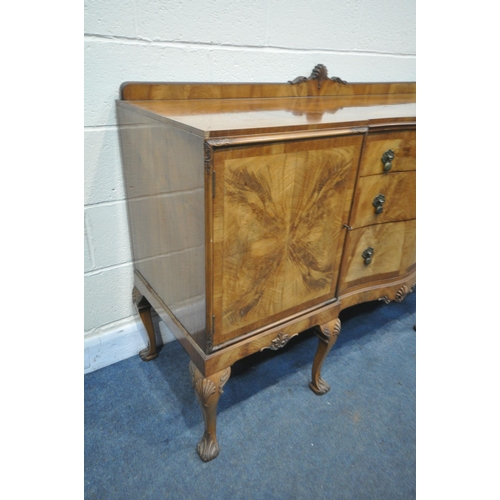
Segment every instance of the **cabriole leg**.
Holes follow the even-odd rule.
[[[143,361],[149,361],[155,359],[158,355],[156,347],[156,340],[154,328],[151,315],[151,305],[143,295],[139,292],[137,288],[133,288],[133,300],[138,310],[140,317],[148,335],[148,347],[143,349],[139,353],[139,355]]]
[[[314,360],[312,370],[312,381],[309,385],[312,390],[318,395],[322,395],[326,393],[331,389],[327,382],[322,379],[320,375],[322,365],[327,356],[337,339],[341,329],[341,323],[339,318],[338,318],[320,326],[316,327],[316,335],[318,336],[319,340],[318,346]]]
[[[203,461],[207,462],[217,457],[220,451],[216,436],[216,420],[217,406],[220,396],[223,392],[222,388],[230,377],[231,368],[229,367],[205,378],[191,361],[189,367],[194,388],[203,414],[205,429],[203,436],[197,447],[197,451],[200,457]]]

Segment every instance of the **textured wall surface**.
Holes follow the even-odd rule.
[[[325,64],[331,76],[339,76],[349,82],[392,81],[416,81],[415,0],[346,0],[335,2],[312,0],[249,0],[245,2],[229,0],[85,0],[85,69],[84,96],[85,172],[84,227],[85,297],[85,337],[96,345],[100,336],[123,332],[125,323],[135,324],[136,317],[131,298],[133,277],[115,109],[119,88],[124,81],[285,82],[299,75],[308,75],[317,63]],[[143,344],[139,330],[126,329]],[[92,360],[86,360],[86,367],[92,366]]]

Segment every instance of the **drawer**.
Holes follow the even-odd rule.
[[[361,160],[360,175],[363,176],[391,172],[416,170],[416,130],[409,131],[377,133],[368,135]]]
[[[378,223],[416,219],[416,171],[408,171],[362,177],[358,181],[349,225],[356,228]]]
[[[399,276],[411,271],[415,264],[416,220],[380,224],[352,230],[348,234],[342,266],[339,289],[339,295],[349,288],[363,283],[374,282]],[[369,258],[370,248],[373,254]]]

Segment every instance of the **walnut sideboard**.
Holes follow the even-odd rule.
[[[283,347],[293,336],[314,327],[320,341],[312,365],[311,389],[320,396],[330,389],[319,372],[340,331],[339,311],[355,304],[372,300],[401,301],[414,287],[416,272],[416,83],[347,83],[337,77],[329,78],[326,67],[318,64],[309,76],[278,84],[123,83],[117,109],[135,275],[133,298],[149,337],[149,346],[139,353],[146,362],[158,356],[150,308],[154,309],[188,352],[193,385],[204,417],[205,431],[196,449],[204,462],[215,458],[220,451],[215,432],[217,404],[234,362],[258,351]]]

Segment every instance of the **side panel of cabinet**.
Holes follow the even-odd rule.
[[[362,141],[361,135],[313,140],[281,142],[265,145],[218,150],[214,155],[216,182],[213,216],[213,310],[215,317],[214,345],[220,344],[304,309],[334,299],[338,278],[338,272],[346,231],[343,225],[348,219]]]
[[[206,306],[205,287],[205,199],[203,153],[203,139],[132,111],[117,107],[118,113],[130,232],[134,266],[188,333],[203,347],[205,339]]]

